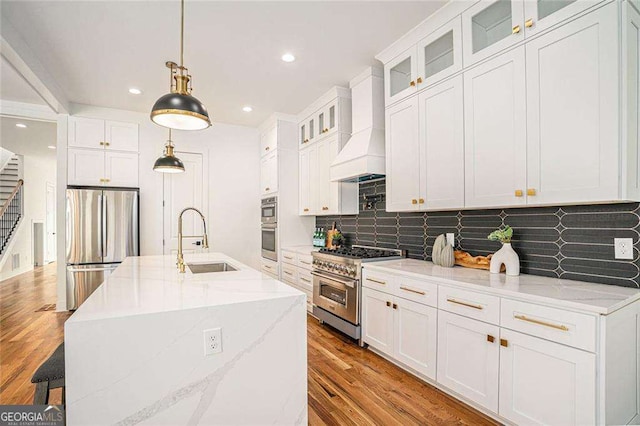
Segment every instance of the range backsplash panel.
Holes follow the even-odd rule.
[[[594,282],[630,287],[640,287],[640,263],[638,256],[640,249],[640,203],[625,203],[575,206],[474,210],[416,213],[394,213],[385,211],[385,180],[360,184],[360,194],[375,194],[383,195],[372,210],[364,210],[361,203],[359,215],[316,217],[316,226],[328,229],[334,221],[344,235],[348,245],[356,244],[405,249],[409,257],[424,260],[431,260],[431,252],[434,241],[439,234],[450,232],[456,233],[456,249],[462,249],[474,255],[487,255],[500,249],[500,243],[487,240],[487,234],[504,224],[514,227],[513,247],[520,256],[522,273]],[[632,238],[634,242],[634,260],[614,260],[613,238]]]

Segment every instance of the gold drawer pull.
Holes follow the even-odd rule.
[[[419,198],[418,203],[420,204],[424,204],[424,200],[423,198]]]
[[[106,146],[110,146],[110,143],[109,142],[105,142],[104,145]]]
[[[504,347],[508,347],[508,340],[506,339],[500,339],[500,345]]]
[[[301,280],[306,282],[310,283],[311,281],[305,278],[301,277],[300,278]]]
[[[447,301],[448,302],[461,305],[472,308],[480,310],[483,310],[483,306],[479,305],[476,305],[460,301],[453,299],[448,298]]]
[[[270,147],[268,145],[266,148],[265,146],[265,151],[269,151]]]
[[[527,189],[527,195],[530,196],[535,196],[536,194],[536,190],[534,188],[531,188]]]
[[[368,282],[369,281],[379,284],[384,285],[386,285],[386,282],[385,281],[381,281],[374,279],[370,278],[366,278]]]
[[[517,25],[512,28],[512,33],[514,34],[518,34],[520,31],[520,27],[521,26]]]
[[[493,343],[495,339],[494,336],[490,335],[487,335],[487,341],[491,343]]]
[[[416,86],[416,82],[414,81],[412,81],[409,83],[411,87],[415,87]]]
[[[518,197],[523,197],[523,191],[521,190],[515,190],[515,196]]]
[[[99,144],[102,146],[106,145],[104,144],[106,143],[101,141]]]
[[[419,84],[423,82],[423,79],[420,77],[417,78],[417,83]]]
[[[422,295],[426,295],[426,293],[425,292],[416,290],[401,286],[400,289],[405,291],[414,293]]]
[[[532,27],[534,23],[533,19],[529,18],[531,19],[528,19],[525,23],[525,27],[530,28]]]
[[[304,212],[308,212],[310,210],[308,208],[304,208],[303,210]]]
[[[322,209],[324,211],[329,210],[329,208],[325,206],[323,206]]]
[[[267,187],[266,186],[265,191],[269,191],[270,189],[271,188]]]
[[[417,199],[413,199],[412,198],[411,203],[415,205],[416,204],[418,203]]]
[[[293,275],[291,272],[287,271],[283,271],[284,273],[291,276],[292,275]]]
[[[268,269],[272,269],[272,267],[267,265],[263,265],[264,268]]]
[[[307,261],[300,260],[300,263],[307,264],[305,265],[309,265],[312,263],[308,262],[305,262]]]
[[[287,259],[291,260],[294,258],[285,255],[284,258]]]
[[[569,331],[569,328],[563,325],[559,325],[543,321],[530,318],[527,317],[523,315],[514,315],[514,318],[520,320],[552,328],[564,331]]]

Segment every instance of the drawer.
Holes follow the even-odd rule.
[[[298,271],[297,267],[283,262],[282,267],[282,280],[295,285],[298,286]]]
[[[278,273],[278,266],[277,262],[274,262],[263,259],[262,262],[261,267],[261,271],[273,276],[277,279]]]
[[[298,268],[298,285],[306,291],[312,292],[313,290],[313,282],[311,273],[312,272],[305,269]]]
[[[363,281],[362,286],[373,289],[387,293],[393,293],[393,286],[395,281],[397,277],[392,275],[383,273],[376,271],[370,271],[365,268],[363,271]]]
[[[438,288],[437,284],[431,283],[416,279],[400,276],[394,277],[393,292],[396,296],[434,307],[437,307],[437,296]]]
[[[507,299],[502,299],[501,306],[501,326],[524,333],[585,350],[595,353],[596,337],[596,317],[592,316],[534,304]]]
[[[297,257],[298,257],[297,253],[285,250],[281,250],[282,262],[294,265],[297,265]]]
[[[498,297],[440,285],[438,292],[438,308],[444,310],[497,325],[499,324],[500,312],[500,298]]]
[[[307,270],[311,271],[312,269],[312,263],[313,259],[311,254],[302,254],[298,253],[297,258],[297,264],[299,268],[307,269]]]

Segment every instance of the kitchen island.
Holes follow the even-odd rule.
[[[188,266],[185,274],[178,274],[174,256],[128,257],[65,323],[66,404],[68,425],[107,424],[135,425],[139,424],[307,424],[306,295],[220,253],[185,254],[186,264],[224,262],[236,271],[193,274]],[[207,341],[204,330],[220,329],[219,353],[205,355]]]

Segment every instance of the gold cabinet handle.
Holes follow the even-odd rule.
[[[449,298],[447,298],[447,302],[448,302],[461,305],[472,308],[480,310],[483,310],[483,306],[479,305],[472,304],[464,302]]]
[[[265,191],[269,191],[270,189],[271,188],[267,187],[266,186]]]
[[[282,271],[286,274],[292,276],[293,274],[291,272],[287,271]]]
[[[518,197],[523,197],[523,191],[521,190],[515,190],[515,196]]]
[[[101,141],[99,144],[102,146],[106,145],[105,144],[105,142]]]
[[[504,339],[500,339],[500,345],[504,347],[508,347],[508,340]]]
[[[110,143],[109,142],[105,142],[104,145],[106,146],[110,146]]]
[[[423,79],[420,77],[417,78],[417,83],[420,84],[423,82]]]
[[[534,22],[535,21],[531,18],[529,19],[525,22],[525,27],[530,28],[533,26]]]
[[[286,259],[292,260],[294,258],[290,257],[289,257],[285,255],[286,256],[282,256]]]
[[[329,208],[325,206],[323,206],[322,209],[324,211],[329,210]]]
[[[414,81],[412,81],[409,83],[411,87],[415,87],[416,86],[416,82]]]
[[[402,286],[401,285],[400,289],[405,291],[415,293],[421,295],[426,295],[426,293],[425,292],[416,290]]]
[[[569,328],[564,325],[559,325],[539,320],[526,317],[525,315],[514,315],[514,318],[519,320],[528,322],[556,329],[564,331],[569,331]]]
[[[386,306],[389,307],[391,306],[391,302],[390,301],[386,301]]]
[[[310,265],[310,262],[305,262],[307,261],[300,260],[300,263],[307,264],[305,265]]]
[[[310,283],[311,281],[308,279],[301,277],[300,276],[300,280]]]
[[[534,188],[531,188],[527,189],[527,195],[530,196],[535,196],[536,194],[536,190]]]
[[[265,146],[265,151],[269,151],[270,149],[270,148],[268,145],[266,148]]]
[[[104,183],[104,180],[105,179],[101,178],[98,180],[102,183]]]
[[[103,181],[107,182],[110,182],[110,179],[107,178]]]
[[[381,281],[374,279],[370,278],[366,278],[367,281],[370,281],[378,284],[385,285],[386,285],[386,282],[385,281]]]
[[[517,25],[512,28],[512,33],[514,34],[518,34],[520,31],[520,25]]]
[[[393,303],[392,307],[394,308],[392,309],[397,309],[398,305],[395,303]]]
[[[415,199],[412,199],[411,201],[413,205],[414,203],[414,205],[418,203],[419,202]]]
[[[491,343],[493,343],[495,340],[494,336],[490,335],[487,335],[487,341]]]
[[[420,204],[424,204],[424,200],[423,198],[419,198],[418,203]]]
[[[264,268],[268,269],[272,269],[272,267],[267,265],[263,265]]]
[[[304,212],[308,212],[310,210],[308,208],[304,208],[303,210]]]

